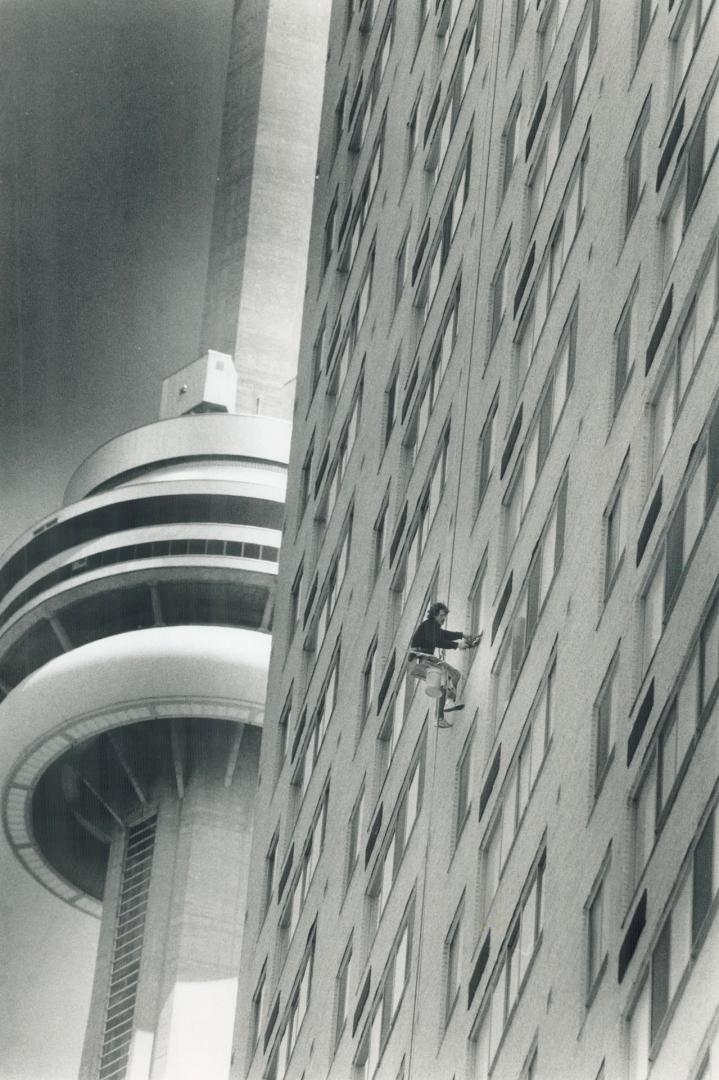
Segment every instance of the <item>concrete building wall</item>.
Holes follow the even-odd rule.
[[[715,655],[717,416],[717,183],[719,20],[717,5],[616,3],[611,0],[413,4],[333,4],[283,548],[261,764],[243,988],[238,1003],[234,1076],[428,1078],[700,1078],[718,1069],[716,980],[718,857],[714,839],[717,791]],[[465,709],[438,731],[431,700],[404,678],[408,641],[431,597],[448,600],[450,627],[483,632],[477,653],[461,656]],[[312,847],[327,785],[327,818],[319,859]],[[308,955],[314,958],[309,997],[302,981]]]

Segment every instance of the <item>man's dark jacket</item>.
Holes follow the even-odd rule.
[[[428,618],[420,624],[411,640],[411,648],[424,653],[434,654],[436,648],[445,649],[457,649],[459,640],[463,637],[463,632],[444,630],[433,618]]]

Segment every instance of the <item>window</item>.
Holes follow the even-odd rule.
[[[513,39],[515,48],[519,38],[523,27],[526,14],[526,0],[515,0]]]
[[[493,670],[495,701],[494,715],[496,724],[501,720],[515,686],[526,655],[529,650],[548,592],[560,566],[563,553],[567,495],[567,474],[566,471],[535,550],[504,636],[502,646]]]
[[[657,813],[661,814],[674,790],[681,767],[691,746],[696,728],[697,716],[697,666],[695,662],[693,668],[683,680],[681,691],[673,702],[663,723],[659,739],[657,770]]]
[[[358,858],[363,832],[363,822],[365,791],[363,782],[359,795],[355,802],[350,817],[348,835],[348,851],[346,881],[348,885],[352,877]]]
[[[641,55],[657,6],[657,0],[639,0],[639,19],[637,49],[637,57]]]
[[[329,670],[304,740],[303,748],[291,781],[299,790],[299,799],[303,799],[307,790],[317,762],[325,735],[333,714],[336,703],[339,682],[340,650],[338,645],[330,664]]]
[[[457,62],[451,77],[445,100],[436,123],[429,155],[425,165],[432,178],[432,183],[436,183],[440,174],[453,133],[457,125],[465,92],[471,76],[478,50],[479,42],[477,30],[477,18],[473,17],[466,31],[459,49]]]
[[[333,253],[336,237],[335,230],[337,206],[337,198],[336,194],[330,206],[324,228],[323,257],[323,272],[327,270]]]
[[[418,289],[415,304],[421,311],[423,320],[426,321],[441,279],[443,269],[447,261],[450,249],[469,191],[472,141],[470,136],[467,142],[451,187],[449,196],[429,253]]]
[[[669,351],[669,358],[657,389],[654,394],[651,409],[650,455],[651,478],[655,476],[677,420],[678,414],[694,371],[703,357],[717,307],[717,247],[713,246],[696,291],[691,299],[687,314],[680,324],[678,334]]]
[[[335,108],[334,121],[333,156],[335,155],[339,147],[344,127],[346,104],[348,84],[346,77]]]
[[[498,798],[494,814],[481,848],[481,859],[483,883],[482,902],[483,914],[486,919],[514,838],[520,827],[546,753],[553,728],[553,701],[556,660],[553,656],[536,694],[529,716]]]
[[[522,1080],[538,1080],[538,1048],[536,1044],[531,1052],[525,1068],[522,1075]],[[597,1077],[597,1080],[602,1080],[602,1077]]]
[[[605,968],[607,953],[610,923],[608,885],[610,863],[608,854],[604,861],[585,907],[587,934],[587,983],[586,987],[587,1003],[591,1002]]]
[[[528,427],[528,431],[504,500],[504,545],[505,559],[508,563],[517,536],[532,495],[540,476],[572,386],[576,353],[578,307],[574,305],[563,329],[555,357],[539,399],[538,405]]]
[[[625,234],[629,231],[641,196],[644,184],[643,140],[649,117],[649,107],[650,101],[648,96],[645,102],[638,121],[625,159],[626,183]]]
[[[678,682],[668,701],[649,750],[648,762],[640,777],[632,801],[633,886],[638,883],[653,847],[655,836],[663,825],[667,811],[685,771],[683,766],[696,744],[696,732],[704,721],[709,703],[713,702],[719,667],[719,635],[717,631],[719,600],[715,600],[701,626],[698,638],[685,661]]]
[[[362,675],[362,727],[364,724],[373,706],[376,661],[376,653],[377,643],[375,639],[369,649],[364,663]]]
[[[699,36],[711,6],[711,0],[690,0],[685,5],[671,33],[672,63],[671,82],[672,98],[676,97],[683,82],[699,40]]]
[[[252,998],[251,1011],[251,1030],[250,1045],[252,1052],[256,1048],[262,1028],[264,1020],[264,1008],[266,977],[266,966],[263,967]]]
[[[625,462],[611,499],[604,513],[605,537],[604,594],[604,602],[608,600],[621,565],[625,548],[626,532],[626,511],[624,507],[627,466]]]
[[[336,1002],[335,1018],[335,1047],[339,1042],[346,1024],[349,1013],[351,982],[352,956],[352,941],[351,939],[342,958],[336,980],[335,998]]]
[[[569,0],[551,0],[545,9],[539,30],[540,78],[544,76],[557,37],[559,28],[563,21],[564,15],[568,6]]]
[[[641,1031],[644,1071],[638,1070],[636,1076],[645,1076],[647,1070],[646,1055],[661,1033],[665,1017],[676,994],[686,968],[692,963],[692,952],[695,948],[710,907],[719,887],[719,871],[715,841],[717,811],[714,807],[698,835],[693,840],[689,867],[675,887],[669,912],[652,951],[648,981],[649,991],[647,1005],[640,1014]]]
[[[503,1034],[527,979],[530,963],[541,942],[543,921],[543,881],[546,863],[546,850],[542,850],[533,867],[522,890],[521,898],[500,949],[492,978],[486,992],[478,1026],[474,1036],[475,1080],[487,1080]]]
[[[369,908],[369,922],[370,936],[376,931],[411,837],[421,807],[423,792],[425,743],[423,739],[420,747],[414,757],[404,781],[397,803],[397,809],[389,824],[371,876],[367,892]]]
[[[649,1038],[649,979],[645,978],[628,1021],[629,1033],[628,1032],[629,1080],[646,1080],[648,1072]]]
[[[495,427],[498,404],[498,391],[494,398],[480,436],[478,448],[478,473],[477,496],[477,509],[480,506],[489,484],[493,468],[495,452]]]
[[[407,125],[406,156],[406,172],[408,172],[414,158],[415,152],[417,147],[421,90],[420,90],[413,105]]]
[[[429,0],[417,0],[418,19],[417,26],[418,34],[417,32],[418,42],[421,39],[428,16],[429,4]]]
[[[375,582],[379,575],[384,558],[387,544],[387,528],[388,496],[386,495],[381,509],[374,526],[374,543],[373,574]]]
[[[674,186],[663,214],[661,223],[662,263],[662,282],[666,281],[680,246],[683,233],[684,191],[681,182],[677,182]]]
[[[302,616],[302,606],[304,601],[303,586],[303,566],[301,565],[295,576],[291,590],[290,605],[290,615],[289,636],[288,645],[292,641],[295,631],[300,624]]]
[[[453,352],[457,337],[460,284],[458,281],[444,312],[440,328],[432,348],[426,372],[421,382],[416,404],[407,428],[405,444],[411,451],[409,465],[410,469],[422,444],[430,419],[438,398],[443,379]]]
[[[276,861],[278,838],[278,834],[276,831],[271,839],[265,859],[265,873],[264,878],[265,882],[263,904],[263,912],[265,915],[270,906],[274,889],[274,883],[276,867]]]
[[[446,50],[453,27],[456,20],[460,4],[460,0],[442,0],[441,4],[437,5],[437,9],[439,12],[439,17],[437,25],[437,35],[444,38],[444,49]]]
[[[719,680],[719,602],[715,601],[702,628],[700,639],[700,710],[703,715],[713,697],[715,689]]]
[[[503,135],[503,156],[502,183],[501,187],[502,197],[506,194],[513,172],[516,161],[521,149],[523,131],[522,126],[522,98],[521,87],[510,108]],[[519,0],[519,4],[523,4],[524,0]]]
[[[378,100],[381,86],[388,62],[393,40],[393,29],[394,6],[390,5],[389,11],[382,30],[373,62],[371,67],[366,90],[362,98],[362,76],[355,90],[350,111],[349,126],[351,130],[350,141],[350,149],[356,153],[360,150],[368,131],[371,118]],[[371,0],[363,0],[365,8],[361,25],[361,29],[369,29],[371,25]]]
[[[358,252],[382,169],[384,154],[385,123],[383,119],[355,206],[350,215],[351,199],[342,222],[339,242],[341,250],[338,268],[344,271],[351,270]]]
[[[617,706],[616,702],[617,688],[617,677],[619,662],[619,652],[617,651],[612,659],[594,707],[594,796],[597,798],[612,759],[615,735]]]
[[[548,245],[536,275],[530,298],[525,307],[515,345],[515,395],[519,392],[534,357],[543,328],[584,213],[585,188],[584,181],[589,149],[587,141],[577,160],[564,196],[562,207],[553,224]]]
[[[409,235],[409,228],[405,233],[395,258],[394,304],[395,312],[399,304],[404,288],[406,275],[407,257],[407,251]]]
[[[298,512],[298,525],[302,519],[310,498],[311,484],[312,461],[314,450],[314,440],[312,439],[303,463],[301,476],[300,493]]]
[[[313,820],[303,845],[298,865],[292,880],[279,924],[287,930],[287,943],[292,940],[304,906],[324,844],[329,793],[329,783],[327,783],[314,813]]]
[[[319,654],[329,629],[331,621],[347,570],[351,547],[353,519],[353,513],[351,509],[345,520],[338,547],[331,563],[321,592],[316,615],[313,621],[313,629],[314,639],[311,645],[306,643],[306,648],[313,648]]]
[[[326,311],[323,315],[321,323],[313,345],[312,356],[312,381],[311,392],[314,396],[322,371],[324,360],[324,349],[326,329]]]
[[[662,217],[662,240],[661,281],[666,281],[699,197],[705,176],[714,158],[719,138],[719,83],[715,80],[690,133],[685,142],[681,157],[677,165],[677,179],[670,192]]]
[[[454,917],[445,941],[445,969],[446,973],[445,994],[445,1007],[444,1012],[445,1026],[448,1024],[459,994],[461,961],[462,961],[462,933],[463,899]]]
[[[633,370],[638,348],[637,318],[635,310],[635,304],[638,288],[638,277],[634,283],[628,299],[622,312],[615,334],[615,362],[613,386],[613,416],[617,413],[622,401]]]
[[[400,568],[393,585],[394,591],[400,593],[399,606],[403,610],[417,571],[420,559],[430,534],[436,513],[444,494],[447,472],[447,461],[451,429],[448,422],[442,435],[424,487],[420,496],[408,530]]]
[[[346,40],[351,25],[355,7],[355,0],[344,0],[345,11],[344,30],[344,36]]]
[[[384,439],[384,448],[388,445],[396,420],[397,393],[399,372],[399,364],[397,363],[385,392],[386,401],[385,414]]]
[[[414,896],[402,917],[399,931],[391,948],[389,958],[381,978],[364,1032],[361,1037],[355,1063],[361,1070],[362,1080],[371,1080],[377,1073],[379,1063],[395,1017],[401,1006],[410,971],[414,915]]]
[[[487,614],[487,568],[488,558],[485,552],[470,591],[467,631],[467,636],[476,637],[484,630]]]
[[[474,725],[466,740],[456,767],[455,789],[456,793],[455,834],[455,845],[462,832],[470,811],[472,794],[472,757],[474,730]]]
[[[534,224],[557,161],[580,93],[596,48],[598,30],[599,0],[590,0],[576,36],[557,91],[554,104],[545,123],[544,135],[529,177],[529,213],[530,225]],[[552,27],[552,14],[560,3],[565,10],[568,0],[555,0],[555,4],[548,10],[547,29]]]
[[[384,717],[381,729],[378,736],[379,742],[379,770],[380,774],[384,773],[388,768],[401,735],[408,710],[411,703],[411,694],[407,694],[408,686],[408,675],[402,675],[392,696]]]
[[[280,1080],[284,1077],[305,1016],[310,1002],[315,940],[313,929],[310,941],[304,956],[292,990],[289,996],[289,1002],[270,1061],[269,1069],[267,1073],[268,1080]]]
[[[290,718],[292,707],[292,689],[290,689],[281,713],[278,724],[277,754],[275,775],[276,779],[279,777],[286,758]]]
[[[503,319],[507,300],[507,265],[510,252],[509,237],[505,245],[492,281],[491,328],[490,345],[494,344]]]
[[[719,477],[715,465],[719,457],[719,407],[715,407],[692,453],[683,482],[681,493],[673,510],[665,536],[659,545],[653,569],[643,595],[643,671],[647,668],[673,606],[687,565],[704,526],[705,519],[714,498]]]

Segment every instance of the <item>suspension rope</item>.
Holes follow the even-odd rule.
[[[437,739],[440,698],[438,700],[436,721],[434,725],[434,744],[432,748],[432,765],[422,883],[419,923],[419,945],[417,955],[417,969],[415,978],[412,1005],[412,1020],[407,1065],[407,1079],[412,1080],[412,1058],[414,1046],[414,1035],[417,1024],[418,996],[420,981],[427,881],[428,859],[432,834],[432,817],[437,761]],[[460,434],[460,462],[457,477],[457,484],[454,509],[454,526],[451,539],[447,593],[449,599],[451,588],[457,520],[464,459],[463,449],[467,422],[469,396],[471,360],[476,336],[478,309],[478,289],[475,289],[471,331],[467,358],[463,413]],[[491,154],[487,151],[486,158],[479,241],[477,248],[477,262],[482,249],[486,218],[488,180]],[[490,145],[494,120],[499,61],[497,54],[493,81],[490,120],[486,134],[485,146]],[[490,56],[498,52],[504,8],[504,4],[500,4],[499,18],[495,23]]]

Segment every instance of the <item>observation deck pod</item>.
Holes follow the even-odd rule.
[[[54,893],[80,908],[99,914],[112,836],[170,787],[181,800],[193,776],[209,770],[229,785],[243,753],[256,754],[262,721],[289,446],[289,424],[265,418],[210,411],[167,419],[113,439],[89,457],[69,481],[64,508],[21,537],[0,560],[0,742],[5,760],[2,819],[10,844],[31,873]]]

